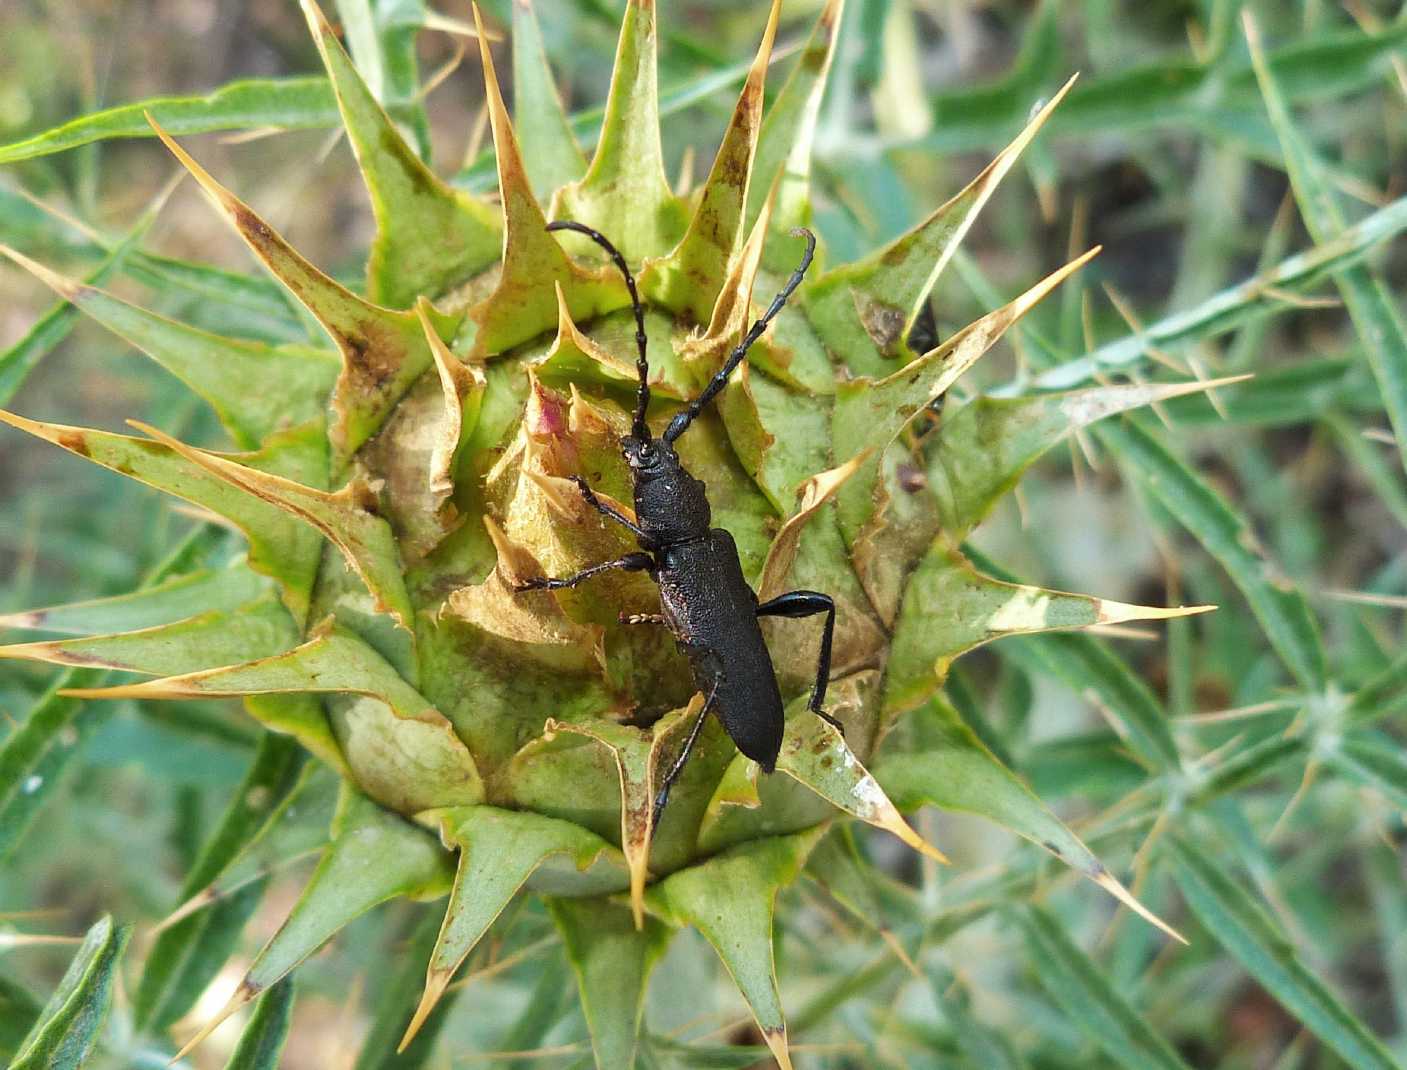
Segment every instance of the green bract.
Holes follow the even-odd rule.
[[[219,415],[237,452],[208,453],[143,425],[135,438],[0,414],[1,420],[211,512],[245,533],[248,554],[222,568],[176,575],[131,596],[19,615],[7,623],[68,631],[74,638],[4,647],[0,656],[148,673],[150,681],[70,692],[85,698],[239,696],[267,729],[292,736],[344,777],[343,795],[321,863],[289,920],[257,957],[224,1016],[275,985],[354,917],[393,897],[449,898],[408,1043],[479,940],[520,890],[546,895],[577,975],[599,1067],[631,1065],[648,974],[678,926],[695,926],[720,953],[781,1065],[788,1066],[786,1029],[771,961],[773,904],[836,820],[861,819],[935,855],[900,814],[927,803],[984,814],[1031,839],[1141,913],[1130,894],[937,697],[947,667],[963,652],[1002,636],[1183,614],[1003,582],[972,566],[960,545],[1041,452],[1099,418],[1199,388],[1130,386],[974,401],[944,414],[929,471],[916,467],[915,426],[951,385],[1085,256],[926,353],[907,342],[932,286],[995,188],[1061,100],[1059,93],[967,187],[896,242],[851,265],[820,265],[718,401],[679,444],[684,463],[708,484],[716,521],[730,530],[761,598],[798,586],[831,592],[839,605],[831,705],[845,736],[803,711],[819,634],[804,621],[768,624],[790,719],[776,776],[762,778],[711,723],[657,830],[648,826],[655,781],[681,742],[693,685],[672,636],[617,619],[659,609],[648,578],[621,574],[563,593],[514,594],[516,577],[565,574],[634,548],[579,500],[575,476],[628,512],[631,480],[618,448],[635,388],[627,291],[591,243],[545,230],[552,217],[589,223],[626,251],[647,302],[656,425],[702,387],[794,264],[801,245],[790,231],[808,220],[809,150],[843,7],[831,0],[766,117],[762,99],[779,6],[775,5],[708,180],[690,193],[671,190],[660,154],[653,0],[628,3],[598,149],[588,166],[553,91],[529,3],[514,4],[515,120],[510,120],[479,25],[500,192],[497,204],[446,185],[407,144],[311,0],[304,4],[377,218],[364,296],[315,268],[159,128],[158,132],[265,266],[327,331],[327,346],[267,345],[217,336],[170,321],[6,251],[64,297],[177,375]],[[300,763],[271,743],[255,782],[291,784]],[[186,888],[194,908],[212,899],[223,861]],[[138,996],[139,1014],[162,1021],[160,977]],[[286,988],[258,1020],[276,1034],[286,1019]],[[923,719],[904,749],[885,739],[903,716]]]

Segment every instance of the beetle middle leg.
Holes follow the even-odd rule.
[[[637,552],[625,555],[620,558],[589,567],[571,576],[562,578],[548,578],[542,577],[525,580],[516,584],[514,589],[520,592],[539,590],[556,590],[575,587],[580,583],[596,575],[613,570],[646,571],[654,567],[654,559],[647,553]]]
[[[844,734],[844,726],[835,718],[823,711],[823,705],[829,681],[836,610],[833,598],[827,594],[806,590],[797,590],[782,594],[758,606],[756,612],[757,617],[775,616],[794,619],[807,617],[822,613],[826,614],[817,666],[817,672],[808,706],[812,712]]]
[[[662,781],[653,804],[651,826],[652,830],[657,829],[670,792],[675,782],[682,773],[701,733],[703,725],[713,705],[722,682],[722,673],[716,675],[709,693],[697,717],[683,746]]]

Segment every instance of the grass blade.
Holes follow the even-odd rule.
[[[1277,571],[1256,542],[1251,526],[1224,498],[1133,419],[1096,427],[1094,434],[1130,472],[1139,485],[1189,531],[1223,567],[1249,603],[1273,647],[1296,678],[1307,687],[1320,691],[1327,680],[1324,656],[1316,624],[1302,593]]]
[[[229,83],[203,96],[153,98],[94,112],[23,140],[0,146],[0,165],[60,152],[102,140],[155,136],[144,115],[149,112],[171,136],[219,131],[275,127],[283,130],[332,128],[341,120],[329,82],[321,76],[243,80]]]
[[[1031,377],[1029,385],[1042,390],[1065,390],[1089,381],[1101,370],[1113,370],[1146,360],[1150,349],[1173,351],[1224,334],[1253,318],[1283,308],[1286,295],[1302,295],[1325,280],[1329,275],[1346,271],[1374,249],[1407,230],[1407,196],[1394,201],[1337,234],[1333,239],[1286,258],[1270,269],[1223,290],[1190,309],[1177,312],[1094,350],[1087,355],[1054,365]],[[1018,384],[1008,384],[992,393],[1007,394],[1015,392]]]
[[[60,696],[62,688],[96,685],[103,675],[93,670],[71,670],[61,673],[18,728],[14,729],[0,746],[0,859],[14,849],[39,809],[53,793],[60,776],[74,757],[82,752],[84,742],[106,718],[107,711],[95,706],[88,717],[78,717],[85,707],[81,701]],[[222,534],[212,528],[199,528],[148,577],[148,586],[195,567],[222,540]]]
[[[162,1031],[187,1013],[233,949],[246,922],[262,898],[265,881],[253,881],[232,895],[217,901],[163,930],[144,960],[141,982],[136,993],[133,1013],[138,1026]],[[259,837],[279,813],[283,802],[299,783],[306,754],[294,739],[264,731],[248,772],[234,793],[224,815],[182,885],[178,900],[183,904],[213,883],[246,846]]]
[[[1329,760],[1335,769],[1348,778],[1385,798],[1390,806],[1400,811],[1407,811],[1407,760],[1403,756],[1401,745],[1375,732],[1358,732],[1345,736],[1331,754]]]
[[[9,1070],[80,1070],[95,1044],[110,1007],[119,963],[131,934],[130,927],[115,927],[111,918],[104,916],[90,929],[53,996],[48,1002],[11,1065]]]
[[[1269,992],[1307,1028],[1341,1056],[1354,1070],[1400,1070],[1400,1066],[1374,1034],[1302,963],[1295,948],[1245,890],[1245,886],[1209,861],[1203,851],[1180,838],[1170,840],[1176,881],[1186,901],[1203,926]]]
[[[1404,460],[1407,461],[1407,325],[1381,279],[1360,264],[1342,271],[1335,279],[1357,331],[1365,346]],[[1243,21],[1257,81],[1281,147],[1295,198],[1310,235],[1321,245],[1340,238],[1345,222],[1322,164],[1297,127],[1281,87],[1283,75],[1266,60],[1252,15],[1246,10]]]
[[[294,992],[292,980],[286,979],[271,989],[260,998],[254,1014],[246,1026],[225,1070],[276,1070],[291,1020]]]
[[[1117,990],[1097,965],[1067,936],[1061,922],[1045,910],[1032,906],[1017,914],[1037,972],[1042,983],[1080,1029],[1087,1033],[1114,1062],[1131,1070],[1187,1070],[1187,1065]]]

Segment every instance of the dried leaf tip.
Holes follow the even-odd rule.
[[[432,966],[428,973],[422,997],[402,1038],[397,1047],[397,1054],[403,1054],[414,1040],[443,996],[450,983],[452,975],[450,972],[438,969]]]
[[[7,245],[0,243],[0,254],[28,272],[47,286],[63,299],[72,302],[80,296],[84,287],[76,281],[61,275],[39,262],[32,259]]]
[[[172,1057],[166,1066],[173,1067],[180,1062],[192,1051],[201,1044],[232,1015],[255,998],[259,993],[259,989],[246,978],[241,983],[224,1007],[190,1040]]]
[[[1142,904],[1127,888],[1107,871],[1102,869],[1098,872],[1088,874],[1090,880],[1103,889],[1142,918],[1178,942],[1186,946],[1190,946],[1188,939]]]
[[[697,322],[707,320],[738,254],[744,230],[748,195],[762,120],[764,86],[780,9],[780,0],[773,0],[762,41],[684,238],[666,258],[652,265],[641,285],[660,304],[688,311]]]

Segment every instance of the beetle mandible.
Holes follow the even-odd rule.
[[[684,744],[661,783],[653,805],[652,826],[657,826],[671,788],[684,768],[711,709],[740,752],[771,773],[775,768],[784,732],[783,706],[775,671],[758,622],[762,616],[800,618],[824,613],[826,617],[809,709],[839,730],[842,726],[822,709],[829,677],[836,609],[829,594],[795,589],[761,604],[743,575],[736,544],[726,529],[713,528],[705,485],[686,470],[672,446],[723,387],[755,343],[801,283],[817,248],[815,236],[803,227],[791,233],[807,242],[801,262],[763,315],[755,321],[715,376],[671,421],[657,440],[645,421],[650,395],[644,313],[634,278],[622,254],[598,230],[572,221],[555,221],[547,228],[583,234],[603,248],[625,279],[635,319],[638,385],[631,433],[622,440],[622,451],[632,474],[635,521],[599,498],[583,478],[573,479],[587,504],[633,533],[641,550],[559,579],[537,578],[517,583],[517,591],[564,589],[611,570],[645,571],[659,585],[662,613],[622,617],[622,623],[663,625],[670,629],[690,664],[695,685],[706,698]]]

